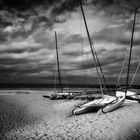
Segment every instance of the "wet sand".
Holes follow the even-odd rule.
[[[0,139],[3,140],[7,139],[21,140],[31,139],[36,140],[60,140],[64,139],[69,140],[77,139],[80,140],[130,140],[140,140],[140,104],[136,103],[126,103],[118,109],[112,112],[106,114],[96,113],[89,113],[81,115],[75,116],[71,116],[71,110],[77,105],[86,101],[74,100],[54,100],[52,101],[46,98],[42,98],[42,94],[34,94],[32,91],[29,95],[21,92],[20,94],[14,94],[0,95]]]

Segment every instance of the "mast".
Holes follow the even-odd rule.
[[[130,67],[131,55],[132,51],[133,41],[134,33],[135,25],[136,15],[137,9],[136,7],[135,11],[133,23],[132,32],[130,45],[129,58],[128,65],[127,76],[126,83],[125,96],[126,96],[127,91],[128,87],[128,83],[129,77]]]
[[[59,61],[58,48],[57,38],[57,34],[55,30],[55,35],[56,49],[57,61],[58,73],[59,81],[61,92],[63,92],[62,84],[61,79],[60,69],[59,65]]]
[[[94,60],[97,73],[98,77],[98,79],[100,87],[102,94],[102,98],[104,96],[103,89],[101,83],[100,76],[97,66],[96,61],[95,54],[92,47],[92,44],[90,36],[88,29],[86,20],[84,12],[81,1],[80,0],[80,5],[83,17],[84,21],[87,34],[90,46],[90,47],[92,54]]]

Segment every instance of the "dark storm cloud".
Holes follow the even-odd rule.
[[[15,8],[23,10],[23,9],[27,9],[33,6],[41,5],[45,4],[49,6],[49,5],[53,5],[52,4],[57,2],[58,3],[62,3],[61,6],[61,7],[65,8],[66,6],[68,10],[77,5],[78,5],[79,1],[80,0],[64,0],[66,1],[62,0],[46,0],[48,1],[44,0],[11,0],[13,1],[9,0],[1,0],[0,3],[1,7],[6,6],[11,8]],[[138,5],[140,4],[139,0],[128,0],[130,1],[126,0],[83,0],[85,4],[86,3],[91,3],[95,5],[97,5],[98,4],[103,6],[104,7],[105,7],[114,3],[120,4],[124,5],[123,4],[131,5],[129,4],[134,5]],[[69,7],[70,6],[72,7]]]
[[[0,41],[5,47],[1,54],[3,57],[0,56],[0,71],[2,79],[6,79],[6,75],[9,81],[13,79],[20,81],[20,77],[24,81],[28,81],[28,80],[33,82],[38,80],[40,82],[42,77],[46,78],[49,81],[53,81],[52,75],[54,75],[54,72],[57,71],[55,61],[53,61],[50,50],[54,50],[55,48],[54,39],[49,39],[53,36],[50,35],[53,29],[54,23],[59,24],[67,22],[67,18],[71,18],[71,13],[75,12],[74,15],[79,9],[79,0],[0,0],[0,7],[1,8],[0,15]],[[129,18],[129,16],[133,14],[132,12],[135,6],[135,5],[139,6],[139,0],[131,1],[121,0],[83,0],[83,4],[85,9],[89,5],[92,11],[94,6],[97,12],[103,11],[105,15],[110,15],[110,17],[114,17],[119,19],[124,18],[124,20]],[[124,26],[115,28],[107,28],[96,32],[96,35],[92,36],[93,40],[100,42],[109,42],[124,45],[129,44],[129,37],[124,36],[124,32],[129,31],[130,33],[132,23],[126,26],[125,22],[122,19]],[[66,55],[68,60],[72,57],[74,58],[82,56],[81,51],[70,50],[66,51],[62,50],[65,45],[73,45],[77,44],[81,42],[81,36],[77,34],[72,33],[68,35],[62,34],[59,35],[59,39],[60,43],[58,43],[62,48],[60,48],[61,55]],[[66,73],[68,69],[74,71],[69,75],[65,75],[69,80],[79,82],[82,76],[75,75],[74,70],[78,70],[83,69],[81,59],[76,62],[68,62],[69,66],[65,68],[62,63],[67,60],[62,60],[61,68]],[[122,57],[119,57],[113,53],[115,50],[108,52],[113,55],[106,56],[100,59],[101,65],[108,69],[109,73],[109,65],[113,64],[114,62],[118,63],[122,61]],[[21,38],[22,41],[27,39],[30,36],[33,40],[25,47],[21,47],[21,45],[16,42],[16,38]],[[85,66],[87,70],[94,67],[94,62],[90,59],[85,61]],[[35,48],[34,45],[31,49],[30,46],[33,43],[41,43],[41,45]],[[43,48],[48,48],[45,53],[39,51]],[[140,44],[139,40],[137,38],[135,42],[136,45]],[[12,46],[9,45],[11,42],[17,43]],[[5,41],[9,46],[7,46],[3,43],[5,43]],[[88,40],[85,36],[84,40]],[[50,31],[49,34],[45,32]],[[113,65],[112,69],[116,67]],[[70,14],[68,17],[65,15]],[[103,52],[106,52],[105,48]],[[121,50],[117,52],[119,54]],[[102,53],[100,50],[98,53]],[[33,79],[37,77],[39,79]],[[26,41],[29,42],[29,40]],[[31,56],[34,55],[34,57]]]
[[[4,7],[4,9],[7,8],[15,9],[19,11],[23,11],[28,10],[35,7],[42,5],[46,8],[46,10],[51,6],[53,6],[54,7],[52,11],[52,15],[60,14],[64,12],[65,11],[69,11],[73,10],[73,8],[77,7],[77,6],[79,2],[79,0],[74,1],[76,0],[11,0],[13,1],[9,0],[1,0],[0,5],[2,10]]]
[[[29,62],[31,61],[19,60],[20,61],[14,60],[7,60],[6,62],[5,58],[2,64],[1,62],[0,69],[0,74],[1,78],[4,78],[5,80],[12,79],[19,79],[21,77],[27,82],[29,78],[31,80],[32,78],[37,77],[39,78],[44,77],[48,74],[47,73],[42,75],[42,71],[50,71],[50,73],[53,73],[52,69],[54,69],[54,65],[53,63],[49,64],[45,65],[47,64],[37,64],[39,63],[34,61]]]
[[[62,3],[57,7],[55,7],[52,11],[52,15],[55,15],[60,14],[64,12],[69,11],[69,12],[74,10],[78,5],[79,7],[79,0],[64,0],[66,1],[62,0],[60,1],[63,1],[59,3]]]
[[[50,22],[47,17],[35,15],[32,18],[32,14],[26,19],[24,19],[24,18],[19,21],[15,22],[16,23],[12,22],[12,18],[11,20],[11,24],[9,25],[4,25],[6,24],[1,23],[1,25],[3,24],[3,26],[7,27],[1,34],[6,36],[6,37],[10,36],[12,38],[16,38],[20,36],[20,37],[25,38],[26,38],[38,29],[41,28],[39,27],[46,29],[44,28],[48,28],[52,26],[51,20]],[[3,19],[5,16],[7,15],[3,15]],[[15,17],[15,19],[18,19],[18,17]]]
[[[54,6],[53,7],[51,14],[53,16],[61,14],[67,11],[70,11],[68,12],[75,10],[75,8],[79,7],[79,1],[81,0],[46,0],[13,0],[1,0],[1,2],[0,4],[2,9],[9,8],[19,10],[30,10],[32,8],[42,5],[46,8],[46,11],[50,6]],[[140,4],[139,0],[128,0],[130,1],[124,0],[83,0],[83,4],[89,4],[87,5],[93,4],[94,6],[98,6],[102,9],[107,8],[112,5],[115,5],[117,8],[117,6],[128,7],[129,10],[129,7],[139,7],[140,5]],[[110,10],[110,13],[112,9],[109,9],[108,9],[108,11]]]
[[[124,0],[81,0],[83,4],[87,5],[91,5],[92,3],[92,5],[97,7],[97,10],[101,10],[104,9],[107,13],[111,15],[116,14],[122,14],[122,11],[130,11],[133,12],[136,7],[139,8],[140,6],[140,1],[138,0],[128,0],[130,1]],[[54,8],[52,11],[52,15],[61,14],[64,12],[68,11],[72,11],[76,9],[75,8],[79,7],[79,4],[80,0],[63,0],[58,2],[62,3],[58,5],[60,6]],[[119,11],[120,9],[121,11]]]
[[[13,8],[19,10],[26,10],[34,6],[46,4],[49,5],[53,3],[53,0],[46,0],[48,1],[44,0],[11,0],[13,1],[9,0],[1,0],[1,7]]]
[[[13,0],[15,1],[5,0],[7,1],[2,1],[2,6],[5,11],[9,11],[10,13],[5,13],[4,17],[0,18],[5,21],[1,22],[1,25],[7,26],[11,24],[13,26],[12,19],[15,16],[24,20],[25,21],[20,21],[22,26],[21,29],[12,33],[12,37],[15,37],[20,36],[25,37],[29,35],[38,28],[39,28],[40,23],[44,22],[47,25],[44,25],[45,28],[50,27],[56,22],[58,22],[57,17],[57,15],[63,14],[67,11],[72,11],[77,7],[79,7],[79,0],[64,0],[56,1],[58,0],[53,1],[51,0],[47,1],[43,0],[34,0],[36,1],[30,0]],[[97,1],[94,0],[89,3],[87,2],[89,1],[83,1],[83,3],[87,3],[89,4],[91,3],[95,5],[103,5],[103,7],[108,6],[115,3],[119,3],[119,0],[118,1],[116,0],[115,1],[111,0],[101,0]],[[24,27],[24,22],[30,20],[30,16],[33,16],[33,14],[35,18],[32,19],[32,24],[31,29],[27,32]],[[45,11],[44,12],[48,10],[51,5],[53,7],[51,11],[50,17],[47,17],[39,14],[38,12],[43,11]],[[36,8],[40,5],[43,7],[40,7],[40,11],[37,11]],[[19,10],[23,10],[23,9],[27,11],[29,12],[19,12]],[[13,12],[10,11],[9,8],[14,8]],[[9,17],[9,21],[7,18],[3,18],[7,16]],[[128,2],[128,6],[129,4],[131,2]],[[9,9],[7,9],[5,8],[8,7]],[[61,22],[60,19],[59,22]],[[63,19],[62,22],[64,22]]]
[[[32,65],[28,66],[30,64],[29,62],[25,62],[25,60],[20,60],[18,63],[15,59],[15,61],[13,60],[9,61],[9,60],[6,62],[1,63],[0,70],[1,75],[6,75],[4,74],[10,75],[14,77],[18,77],[17,76],[22,74],[25,75],[29,73],[35,72],[39,72],[40,70],[37,68],[33,68]],[[22,62],[22,66],[21,64]]]
[[[98,9],[104,9],[105,11],[111,13],[109,14],[114,14],[114,11],[117,15],[118,14],[122,13],[120,12],[126,10],[133,12],[133,11],[136,7],[139,8],[140,6],[140,1],[138,0],[91,0],[91,3],[94,5],[98,6]],[[117,9],[122,10],[120,11],[116,11]],[[124,9],[121,9],[122,8]]]

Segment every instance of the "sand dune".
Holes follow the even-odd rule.
[[[48,99],[44,98],[40,95],[31,93],[31,94],[9,95],[1,95],[0,98],[0,139],[9,139],[23,140],[30,139],[39,140],[37,139],[44,140],[49,139],[58,140],[67,139],[92,140],[90,139],[97,140],[120,140],[135,139],[140,140],[140,104],[136,103],[128,103],[123,106],[115,111],[106,114],[94,113],[89,113],[81,115],[75,116],[69,116],[74,106],[86,101],[72,100],[64,100],[52,101]]]

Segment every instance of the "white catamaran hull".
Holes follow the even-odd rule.
[[[127,90],[126,96],[136,97],[137,95],[137,93],[136,92]],[[120,97],[124,96],[125,92],[124,94],[124,91],[116,91],[116,97]]]
[[[125,96],[121,97],[119,97],[111,103],[106,106],[102,108],[102,112],[105,113],[110,112],[118,108],[123,104],[125,100]]]
[[[134,102],[132,103],[136,102],[139,102],[140,104],[140,94],[139,96],[136,92],[128,90],[126,94],[126,98],[125,103],[127,103]],[[116,94],[117,97],[121,97],[126,93],[123,91],[117,91]]]
[[[102,109],[100,108],[104,106],[104,105],[109,103],[117,99],[116,97],[112,96],[105,95],[104,98],[98,99],[93,100],[95,101],[91,101],[87,103],[80,106],[78,106],[72,110],[72,113],[75,115],[77,115],[89,112],[96,112],[100,109]]]
[[[65,92],[58,92],[57,95],[66,95],[67,96],[72,94],[73,93]]]

